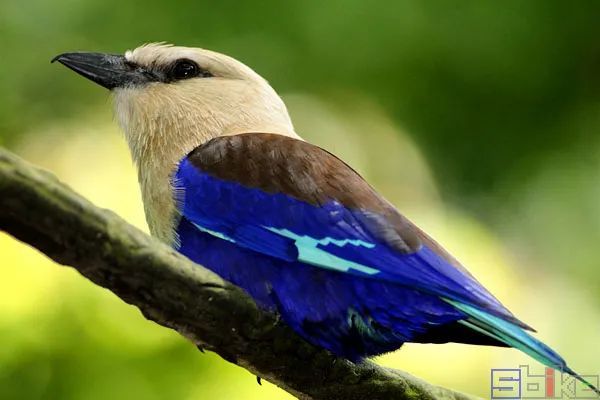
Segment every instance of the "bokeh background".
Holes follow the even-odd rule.
[[[438,1],[223,1],[4,0],[0,1],[0,144],[48,169],[96,204],[114,210],[136,226],[146,229],[135,174],[124,142],[112,118],[109,93],[48,60],[60,52],[78,50],[121,52],[148,41],[161,41],[210,48],[239,58],[267,78],[286,100],[299,133],[350,162],[402,211],[437,238],[522,319],[538,329],[538,337],[554,347],[581,373],[600,374],[600,23],[600,1]],[[32,249],[0,233],[0,399],[284,399],[290,396],[268,383],[258,386],[253,376],[211,354],[202,354],[178,335],[144,320],[138,311],[66,268],[57,266]],[[378,359],[381,364],[399,368],[441,385],[489,398],[490,368],[512,368],[528,363],[534,372],[542,372],[541,365],[513,350],[451,345],[407,345],[402,350]]]

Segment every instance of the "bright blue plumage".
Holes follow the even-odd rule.
[[[270,195],[259,190],[220,180],[198,170],[187,161],[183,159],[176,177],[179,187],[184,188],[183,215],[178,231],[181,243],[179,251],[247,290],[261,306],[281,312],[285,321],[305,337],[341,355],[354,359],[395,349],[432,326],[453,322],[466,316],[438,296],[442,295],[470,303],[496,303],[491,312],[502,315],[506,311],[484,291],[471,291],[464,288],[474,288],[479,285],[467,275],[455,273],[456,269],[436,257],[432,251],[425,247],[415,254],[399,256],[384,244],[379,243],[360,225],[359,216],[334,201],[322,207],[315,207],[282,194]],[[357,266],[315,266],[317,259],[311,264],[299,261],[302,244]],[[352,337],[351,314],[356,318],[369,318],[374,323],[373,338]],[[303,236],[300,246],[291,236]],[[338,343],[344,336],[348,346]]]
[[[449,285],[456,289],[453,297],[473,297],[451,280],[437,275],[436,268],[443,267],[435,264],[419,283],[419,259],[432,255],[424,248],[423,254],[406,256],[406,270],[396,276],[393,272],[393,266],[383,264],[393,259],[390,250],[379,244],[360,226],[354,215],[339,204],[331,204],[318,208],[280,194],[272,195],[231,182],[223,181],[201,172],[184,159],[176,176],[179,187],[184,188],[183,215],[178,231],[181,244],[179,250],[190,258],[212,269],[226,279],[245,289],[261,306],[280,312],[285,321],[306,338],[336,353],[351,359],[392,350],[433,326],[456,321],[465,315],[437,296],[415,290],[408,285],[396,285],[388,282],[404,279],[422,287]],[[295,240],[273,231],[283,229],[313,238],[314,248],[351,261],[364,269],[350,268],[345,272],[329,267],[319,267],[298,261],[299,253]],[[373,337],[365,339],[352,332],[352,314],[358,326],[357,317],[374,321]],[[382,252],[380,268],[368,267],[369,257],[377,261],[376,252]],[[365,272],[366,267],[378,272]]]
[[[244,187],[236,183],[220,180],[198,170],[184,159],[177,174],[177,182],[185,191],[185,200],[183,204],[183,215],[201,230],[214,232],[239,246],[286,261],[302,260],[308,264],[317,265],[319,260],[314,253],[321,250],[321,257],[334,257],[342,263],[329,264],[324,259],[320,267],[345,272],[362,279],[372,276],[379,280],[397,283],[456,300],[488,307],[488,312],[502,316],[508,314],[504,307],[474,280],[451,265],[425,246],[415,254],[399,255],[384,243],[379,243],[360,221],[365,217],[361,210],[351,211],[335,201],[316,207],[282,194],[267,194],[258,189]],[[311,252],[313,256],[311,261],[302,257]],[[297,241],[292,237],[304,237],[304,241]]]
[[[262,307],[280,313],[287,324],[308,340],[348,359],[357,360],[367,355],[379,354],[393,350],[430,326],[453,322],[465,316],[438,298],[406,288],[371,279],[362,279],[355,276],[291,261],[286,261],[253,251],[199,230],[186,219],[182,219],[178,227],[181,243],[179,251],[195,261],[208,267],[221,276],[246,290]],[[366,337],[355,331],[360,322],[357,318],[369,318],[382,327],[375,327]],[[382,328],[394,326],[394,330]]]
[[[308,198],[322,192],[316,183],[320,177],[310,177],[316,163],[304,154],[313,147],[303,148],[299,158],[292,152],[267,160],[265,173],[271,177],[260,180],[260,170],[246,172],[255,175],[254,183],[268,189],[241,184],[228,169],[237,165],[227,165],[226,154],[234,145],[217,143],[197,153],[193,163],[189,157],[181,160],[173,181],[182,197],[179,203],[182,216],[177,231],[180,240],[179,251],[247,291],[260,306],[280,314],[285,322],[306,339],[350,360],[356,360],[396,349],[407,341],[432,342],[458,341],[468,343],[506,345],[520,349],[549,366],[572,373],[560,356],[525,332],[521,323],[469,274],[459,266],[422,233],[418,247],[395,243],[396,233],[404,229],[419,229],[410,224],[400,225],[388,208],[382,208],[380,197],[370,197],[369,187],[361,179],[352,189],[364,197],[363,202],[388,213],[377,213],[371,209],[345,206],[333,195],[322,195],[329,200],[310,203],[297,198],[304,195]],[[222,163],[217,172],[204,171]],[[304,192],[289,184],[307,187]],[[312,173],[329,174],[322,169]],[[337,168],[349,168],[339,162]],[[285,193],[295,190],[294,196]]]

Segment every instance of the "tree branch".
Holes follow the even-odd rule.
[[[357,364],[338,358],[305,342],[272,315],[261,311],[244,292],[182,256],[172,249],[138,230],[110,211],[98,208],[57,180],[52,174],[31,165],[5,150],[0,149],[0,229],[31,245],[59,263],[73,267],[92,282],[110,290],[126,302],[139,308],[146,318],[177,331],[200,347],[216,352],[226,360],[241,366],[302,399],[472,399],[472,397],[434,386],[400,371],[386,369],[369,362]]]

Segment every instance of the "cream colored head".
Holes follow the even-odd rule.
[[[116,116],[125,134],[136,162],[142,162],[145,157],[153,157],[167,148],[178,153],[179,158],[200,144],[214,137],[250,132],[267,132],[296,136],[286,108],[282,100],[264,79],[247,66],[228,56],[203,49],[171,46],[163,44],[148,44],[125,53],[125,59],[132,65],[148,73],[151,78],[145,82],[113,88]],[[186,71],[185,65],[197,68],[188,77],[176,76]]]
[[[124,132],[138,170],[147,220],[151,233],[168,243],[176,241],[173,228],[177,218],[171,176],[179,161],[196,147],[215,137],[253,132],[273,133],[297,137],[283,102],[266,81],[247,66],[229,56],[198,48],[179,47],[163,44],[147,44],[121,55],[112,55],[96,53],[67,53],[59,55],[55,59],[85,77],[111,90],[114,96],[116,117]]]

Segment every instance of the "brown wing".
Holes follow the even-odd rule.
[[[315,205],[321,205],[334,199],[349,209],[369,210],[372,214],[373,222],[370,227],[375,235],[403,254],[418,250],[421,245],[421,231],[415,228],[411,222],[399,213],[384,199],[355,171],[340,159],[319,147],[306,142],[281,135],[262,133],[249,133],[214,139],[193,151],[188,157],[191,163],[203,171],[221,179],[238,182],[247,187],[257,188],[269,193],[282,193],[302,201]],[[383,229],[376,219],[386,218],[388,228]]]

